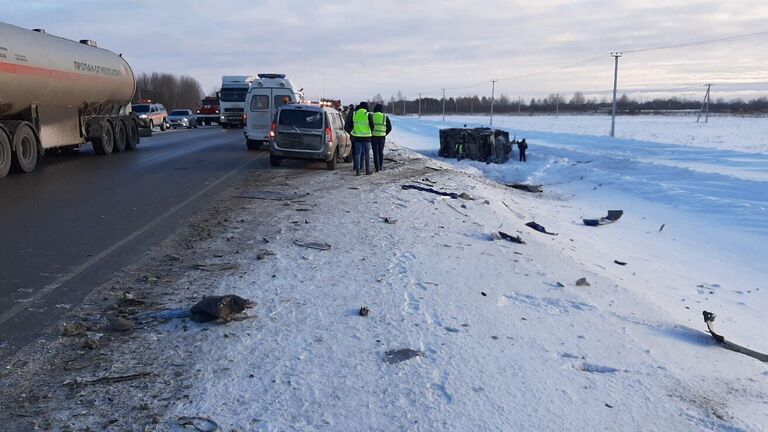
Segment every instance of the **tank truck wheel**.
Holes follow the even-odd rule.
[[[126,132],[126,149],[130,151],[135,150],[139,142],[140,138],[139,130],[136,121],[129,119],[120,120],[123,122]]]
[[[127,140],[128,140],[125,126],[123,122],[119,119],[115,119],[114,123],[114,140],[115,138],[114,151],[117,153],[124,152],[127,147]]]
[[[114,130],[109,122],[104,122],[101,128],[101,132],[100,136],[96,136],[91,139],[94,150],[97,154],[102,155],[107,155],[113,152],[114,146]]]
[[[10,140],[7,134],[2,130],[0,130],[0,178],[5,177],[9,173],[11,165],[12,155],[10,144]]]
[[[36,137],[30,125],[25,122],[20,125],[15,131],[13,135],[13,140],[14,148],[12,162],[12,167],[17,171],[27,173],[33,171],[37,164],[38,156],[38,147]]]

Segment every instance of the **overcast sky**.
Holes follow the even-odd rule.
[[[122,54],[137,73],[158,71],[190,75],[198,79],[207,93],[219,84],[221,75],[247,75],[262,72],[286,73],[312,100],[324,95],[350,101],[382,94],[386,99],[400,91],[410,98],[419,92],[437,97],[444,86],[448,95],[490,94],[490,78],[507,78],[497,82],[497,92],[511,97],[541,97],[551,93],[605,92],[612,87],[613,63],[610,51],[644,48],[768,31],[768,0],[624,0],[432,1],[232,0],[66,1],[0,0],[1,21],[27,28],[45,28],[49,33],[73,39],[94,39],[103,47]],[[742,88],[755,90],[745,95],[768,95],[768,35],[733,42],[627,54],[620,61],[619,88],[649,90],[700,86],[674,92],[702,92],[704,82],[714,82],[713,97]]]

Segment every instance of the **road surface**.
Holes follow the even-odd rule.
[[[136,151],[99,157],[88,148],[66,155],[46,156],[37,170],[30,174],[10,176],[0,180],[0,360],[27,344],[52,331],[51,327],[70,309],[78,305],[90,292],[109,279],[113,273],[137,260],[151,248],[173,233],[186,219],[203,208],[219,193],[245,172],[268,168],[267,152],[247,152],[241,130],[223,130],[217,127],[156,133],[152,138],[144,138]]]

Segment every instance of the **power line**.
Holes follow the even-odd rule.
[[[752,33],[732,36],[714,39],[682,43],[638,49],[628,50],[623,50],[623,53],[635,53],[659,50],[679,48],[693,46],[711,44],[724,42],[737,41],[752,38],[768,36],[768,31],[763,31]]]

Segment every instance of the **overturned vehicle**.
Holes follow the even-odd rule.
[[[482,127],[480,128],[449,128],[440,130],[440,146],[439,155],[443,157],[461,159],[467,158],[473,160],[489,163],[504,163],[511,157],[513,143],[509,137],[509,132]]]

